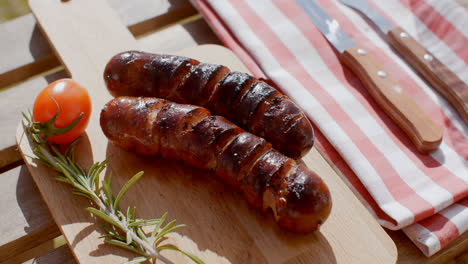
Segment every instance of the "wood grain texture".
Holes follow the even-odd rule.
[[[5,261],[44,242],[61,235],[54,221],[28,171],[24,165],[0,174],[3,183],[0,186],[0,201],[2,201],[0,208],[2,212],[0,215],[0,250],[0,263]]]
[[[0,24],[0,58],[9,58],[0,62],[0,88],[22,81],[27,78],[45,71],[46,71],[61,64],[54,54],[47,41],[40,31],[32,14],[29,14],[7,22]],[[130,31],[137,36],[144,34],[175,22],[186,17],[198,13],[187,0],[134,0],[130,1],[124,0],[109,0],[110,5],[115,9],[123,23],[128,26]]]
[[[334,171],[315,149],[304,158],[304,162],[323,176],[332,191],[335,206],[329,219],[322,227],[321,232],[303,236],[294,235],[280,230],[270,215],[262,215],[250,208],[240,196],[210,175],[173,161],[156,158],[143,158],[124,152],[108,143],[101,131],[98,122],[99,110],[95,110],[87,131],[87,136],[78,147],[77,154],[83,167],[89,167],[93,161],[101,160],[109,155],[113,156],[105,175],[113,171],[113,179],[116,189],[138,170],[144,170],[146,174],[129,193],[123,205],[135,204],[140,210],[140,216],[144,218],[158,216],[168,209],[170,216],[190,226],[170,237],[170,241],[199,255],[209,263],[223,263],[229,261],[233,263],[306,263],[319,257],[327,263],[393,263],[396,259],[395,246],[385,233],[339,178]],[[111,98],[105,88],[102,78],[103,67],[111,56],[124,49],[135,49],[137,44],[123,27],[119,27],[116,16],[108,9],[103,1],[93,1],[93,7],[99,11],[99,18],[87,13],[87,19],[71,26],[61,22],[64,16],[69,21],[76,21],[75,16],[85,11],[90,1],[71,1],[64,4],[51,0],[33,0],[30,5],[64,63],[75,79],[89,89],[92,96],[94,109],[100,109]],[[93,225],[94,221],[82,210],[88,204],[84,199],[72,197],[68,187],[52,180],[48,170],[25,157],[27,163],[40,190],[78,260],[82,263],[108,263],[121,262],[128,253],[100,245],[99,230]],[[216,46],[209,45],[186,50],[182,54],[210,63],[226,64],[234,70],[247,71],[230,50]],[[167,255],[177,263],[183,263],[188,260],[177,255]],[[22,141],[21,148],[25,154],[30,153],[28,142]],[[71,45],[66,41],[71,36],[79,40]],[[17,134],[21,134],[22,125]],[[143,200],[140,194],[146,194]]]
[[[362,47],[356,46],[346,50],[340,55],[340,59],[348,68],[352,70],[382,109],[408,136],[420,153],[427,153],[437,149],[442,140],[442,134],[441,130],[432,120],[396,82],[382,66],[378,64],[377,60],[367,51]],[[366,52],[360,55],[358,50],[362,50]],[[384,76],[379,76],[379,71],[384,73]]]
[[[435,57],[434,57],[419,43],[405,31],[400,27],[396,27],[387,33],[387,37],[388,41],[412,67],[418,71],[428,82],[454,106],[464,121],[468,124],[468,86],[462,81],[448,68]],[[403,32],[405,37],[400,36]]]

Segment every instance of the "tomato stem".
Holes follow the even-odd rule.
[[[52,136],[56,136],[64,134],[72,130],[80,121],[84,114],[84,112],[81,112],[80,114],[73,122],[66,126],[62,128],[57,128],[54,123],[57,118],[59,114],[59,106],[57,102],[53,97],[49,95],[52,100],[54,101],[57,106],[57,111],[53,118],[48,121],[44,122],[37,122],[33,120],[32,119],[31,130],[32,132],[37,134],[41,134],[43,135],[45,140]]]

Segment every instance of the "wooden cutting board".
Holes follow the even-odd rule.
[[[113,188],[116,192],[132,175],[141,170],[145,171],[143,178],[131,189],[122,203],[123,209],[130,205],[136,205],[138,218],[157,218],[167,211],[169,220],[176,218],[179,223],[185,223],[187,227],[170,236],[169,241],[188,251],[193,252],[208,263],[395,263],[397,257],[396,246],[315,148],[303,160],[308,166],[322,176],[330,188],[334,204],[331,215],[319,232],[306,235],[295,235],[279,229],[271,214],[261,214],[247,205],[242,196],[209,174],[184,165],[179,162],[157,158],[145,158],[121,151],[107,141],[99,126],[99,114],[102,106],[112,98],[107,91],[102,77],[105,64],[115,53],[126,50],[139,49],[135,40],[104,0],[74,0],[62,2],[58,0],[30,0],[30,6],[39,23],[67,70],[75,80],[88,89],[93,101],[93,112],[86,135],[77,148],[78,161],[83,167],[89,168],[93,162],[100,161],[111,155],[112,159],[102,177],[107,177],[111,171],[113,175]],[[102,243],[100,227],[84,209],[89,205],[86,199],[72,195],[69,186],[53,180],[54,174],[46,168],[33,162],[27,155],[33,155],[27,139],[21,139],[24,130],[20,124],[17,133],[17,138],[23,157],[53,216],[68,242],[78,262],[83,263],[120,263],[133,255],[122,250]],[[247,72],[246,68],[230,50],[219,46],[208,45],[178,52],[202,61],[227,65],[230,69]],[[176,263],[192,263],[177,253],[162,252]]]

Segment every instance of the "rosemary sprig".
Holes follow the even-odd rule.
[[[72,193],[88,198],[95,207],[88,207],[87,211],[103,221],[103,228],[106,234],[102,236],[104,243],[120,247],[138,254],[139,256],[125,262],[126,264],[139,263],[150,260],[154,262],[158,259],[164,263],[169,264],[174,264],[158,252],[165,250],[174,250],[182,253],[196,263],[200,264],[204,263],[201,259],[170,244],[161,244],[167,234],[186,225],[175,225],[176,219],[163,226],[167,215],[167,211],[161,218],[146,220],[136,218],[136,207],[128,207],[125,214],[120,208],[120,201],[132,185],[136,183],[142,176],[143,172],[136,173],[124,186],[115,197],[111,190],[112,173],[107,180],[99,181],[99,175],[104,170],[109,159],[94,164],[87,173],[75,162],[74,149],[79,139],[74,141],[63,155],[55,145],[48,144],[47,139],[41,136],[40,132],[33,128],[38,125],[33,119],[31,113],[27,115],[22,113],[27,122],[26,133],[34,143],[32,150],[35,156],[34,160],[46,165],[59,173],[55,180],[72,185]],[[153,226],[153,231],[148,237],[143,230],[143,226]]]

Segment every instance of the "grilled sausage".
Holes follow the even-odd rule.
[[[113,96],[137,96],[158,97],[180,103],[187,103],[206,107],[216,114],[224,117],[250,132],[271,142],[273,146],[286,155],[295,159],[299,158],[306,154],[313,145],[314,139],[313,129],[306,115],[287,97],[266,83],[255,78],[245,73],[237,72],[230,72],[226,66],[202,63],[196,60],[179,56],[153,54],[135,51],[129,51],[115,55],[108,63],[104,72],[104,78],[108,89]]]
[[[240,128],[221,116],[214,116],[206,109],[198,106],[173,103],[162,99],[153,98],[119,97],[107,103],[101,113],[100,121],[103,132],[112,142],[123,149],[145,155],[157,155],[180,160],[189,165],[212,172],[227,183],[241,190],[249,204],[262,211],[271,208],[278,223],[281,227],[294,232],[310,232],[316,230],[327,218],[331,209],[331,198],[328,188],[316,174],[303,165],[299,165],[292,159],[285,156],[273,148],[270,143]]]

